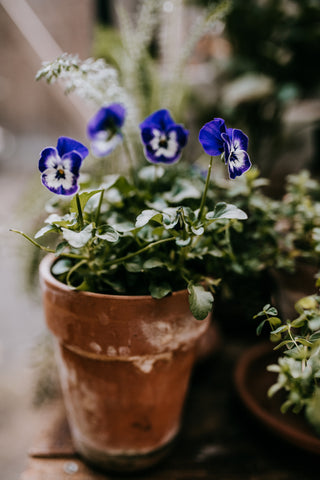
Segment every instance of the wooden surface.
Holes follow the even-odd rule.
[[[235,363],[245,348],[241,342],[233,340],[226,345],[221,345],[220,351],[204,363],[198,365],[194,372],[186,405],[182,429],[171,453],[161,464],[149,471],[131,476],[127,474],[120,476],[96,472],[87,467],[74,452],[63,408],[59,402],[39,414],[43,415],[43,429],[36,438],[29,451],[29,465],[19,480],[113,480],[119,478],[132,478],[144,480],[302,480],[319,480],[319,456],[307,452],[287,443],[268,430],[245,409],[235,390],[233,378]]]

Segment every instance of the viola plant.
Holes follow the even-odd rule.
[[[188,288],[190,307],[194,317],[200,320],[206,318],[212,307],[214,291],[219,279],[212,276],[206,267],[209,258],[214,256],[223,262],[228,253],[228,233],[231,228],[237,228],[238,222],[247,219],[247,214],[235,205],[225,202],[207,203],[208,194],[212,186],[210,180],[213,156],[224,152],[231,179],[249,170],[250,162],[247,152],[248,139],[240,130],[226,129],[223,120],[216,119],[201,130],[200,141],[205,151],[211,155],[206,179],[194,169],[176,166],[188,141],[188,132],[182,125],[175,123],[169,111],[162,108],[149,116],[140,124],[141,153],[150,164],[144,162],[126,176],[119,174],[106,175],[99,186],[87,184],[78,191],[78,185],[81,181],[80,170],[88,153],[87,147],[70,138],[60,137],[56,148],[48,147],[42,151],[39,166],[44,186],[60,199],[73,195],[67,207],[65,201],[56,201],[56,211],[52,214],[52,207],[44,225],[33,238],[22,232],[17,231],[43,251],[53,253],[56,257],[52,270],[53,275],[73,289],[109,294],[144,295],[150,294],[156,299],[162,298],[177,290]],[[126,109],[120,104],[113,104],[101,108],[89,122],[87,130],[93,156],[104,157],[126,140],[122,129],[126,116]],[[58,236],[54,246],[45,246],[37,240],[51,233]],[[90,165],[90,155],[86,163]]]
[[[124,107],[119,104],[111,104],[110,106],[101,108],[88,123],[87,132],[88,137],[91,141],[91,147],[93,155],[97,157],[103,157],[109,155],[122,141],[123,134],[122,136],[121,128],[124,124],[126,112]]]
[[[248,137],[240,130],[226,127],[224,120],[220,118],[216,118],[201,128],[199,135],[199,139],[206,153],[212,156],[223,155],[225,163],[228,167],[229,175],[231,179],[240,176],[250,168],[251,164],[249,156],[247,152],[248,146]]]
[[[83,159],[88,155],[89,151],[84,145],[76,141],[66,137],[59,137],[56,149],[52,147],[45,148],[41,153],[41,156],[39,162],[39,168],[43,185],[49,189],[52,193],[63,195],[71,195],[77,192],[78,188],[77,180],[78,181],[80,167]]]
[[[177,162],[181,155],[183,147],[187,144],[188,133],[183,126],[175,124],[168,111],[164,109],[154,113],[145,119],[140,125],[141,133],[141,137],[144,144],[144,151],[146,159],[150,162],[156,164],[160,163],[169,164]]]

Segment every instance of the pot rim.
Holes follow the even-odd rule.
[[[189,293],[187,288],[180,290],[174,291],[169,295],[160,299],[156,299],[149,295],[130,295],[99,293],[89,291],[73,289],[64,283],[60,281],[55,278],[51,271],[51,267],[57,258],[54,254],[49,253],[40,261],[39,268],[40,276],[43,280],[48,282],[52,285],[58,288],[67,292],[73,292],[78,295],[86,296],[96,298],[103,298],[107,297],[111,299],[119,299],[135,301],[150,300],[155,301],[162,300],[167,298],[181,296]]]

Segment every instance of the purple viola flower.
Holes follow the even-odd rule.
[[[87,148],[82,144],[68,137],[59,137],[56,148],[52,147],[48,147],[42,150],[39,162],[39,169],[42,174],[41,177],[43,185],[55,194],[64,195],[71,195],[77,192],[78,188],[77,180],[78,180],[80,167],[83,160],[89,153]]]
[[[121,142],[123,138],[121,130],[125,120],[126,112],[125,108],[122,105],[114,103],[107,107],[103,107],[92,117],[87,126],[87,133],[91,143],[92,153],[97,157],[104,157],[111,153]]]
[[[205,152],[211,156],[215,156],[224,153],[225,163],[228,167],[229,175],[231,179],[241,175],[247,171],[251,166],[251,162],[247,152],[248,146],[248,138],[240,129],[226,128],[224,120],[220,118],[216,118],[203,126],[199,134],[199,140]]]
[[[144,152],[146,157],[149,162],[157,164],[160,163],[171,164],[178,161],[181,155],[182,148],[186,145],[188,136],[188,131],[181,125],[176,124],[171,117],[169,111],[165,109],[155,112],[146,118],[140,125],[141,133],[141,137],[144,144]]]

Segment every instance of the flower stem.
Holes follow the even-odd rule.
[[[203,212],[206,200],[207,194],[208,189],[210,180],[212,166],[213,158],[211,155],[206,179],[205,188],[202,197],[199,211],[199,215],[198,218],[201,219]]]
[[[82,230],[84,225],[83,219],[83,215],[79,195],[77,192],[76,197],[76,201],[78,212],[80,228],[80,230]]]
[[[134,158],[134,154],[133,147],[131,141],[128,137],[128,135],[124,137],[123,145],[128,159],[129,165],[129,172],[131,176],[132,177],[133,177],[134,167],[136,163]]]
[[[67,276],[66,281],[67,279],[67,285],[71,287],[72,287],[72,285],[70,279],[71,275],[79,268],[84,264],[88,263],[87,262],[86,259],[82,259],[71,268],[68,273]]]
[[[176,239],[176,237],[170,237],[168,238],[159,240],[149,244],[135,252],[133,252],[124,256],[108,262],[104,264],[104,267],[106,267],[124,262],[129,259],[146,251],[154,247],[155,246],[172,241]]]
[[[97,228],[98,225],[101,209],[104,193],[104,190],[101,190],[101,192],[98,206],[95,219],[95,224]]]

